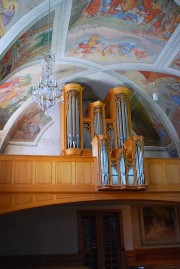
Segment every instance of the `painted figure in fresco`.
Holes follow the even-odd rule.
[[[4,9],[2,13],[1,12],[2,20],[5,27],[9,22],[10,22],[13,17],[15,13],[15,6],[14,4],[10,4],[8,9]]]
[[[100,11],[100,15],[105,15],[103,14],[107,13],[108,9],[109,10],[111,2],[111,0],[102,0],[102,5]]]
[[[72,48],[68,54],[70,56],[79,55],[82,53],[90,54],[94,53],[98,53],[102,55],[102,56],[115,55],[119,56],[128,55],[133,55],[137,58],[135,59],[141,60],[145,58],[147,56],[145,51],[139,48],[140,42],[140,40],[136,38],[126,37],[124,37],[122,41],[118,44],[113,44],[105,45],[100,39],[99,35],[93,35],[87,40],[85,40],[80,43],[79,43],[78,47],[76,47]]]
[[[5,31],[5,26],[9,24],[9,23],[13,17],[15,13],[15,6],[14,4],[10,4],[9,6],[10,7],[6,9],[5,4],[5,2],[4,1],[0,1],[0,29],[0,37],[1,37],[5,34],[6,30]]]
[[[170,93],[170,95],[172,99],[176,104],[180,105],[180,95],[172,93]]]
[[[168,40],[170,36],[171,36],[175,29],[178,23],[176,23],[176,19],[177,20],[179,16],[176,18],[173,14],[169,14],[169,16],[167,16],[167,19],[163,21],[163,35],[166,40]]]
[[[145,21],[144,19],[143,24],[145,24],[149,23],[158,15],[162,12],[162,10],[161,6],[155,3],[157,1],[153,0],[144,0],[143,2],[143,6],[142,4],[141,9],[144,9],[145,13],[146,13],[145,17]]]
[[[123,46],[119,44],[113,44],[106,46],[102,51],[102,56],[113,55],[121,55],[125,54],[123,52]]]
[[[30,58],[34,57],[33,53],[36,53],[35,49],[37,48],[38,49],[47,45],[48,37],[47,39],[47,34],[39,34],[35,35],[36,39],[32,37],[34,37],[34,32],[32,28],[19,37],[19,38],[6,53],[0,62],[0,78],[2,79],[4,78],[17,68],[23,64]],[[50,37],[51,39],[51,34]]]
[[[17,82],[18,84],[21,80],[18,78],[15,79],[11,81],[8,81],[4,83],[1,85],[0,86],[0,107],[2,107],[2,108],[6,106],[9,101],[12,100],[18,96],[18,92],[16,88]]]
[[[135,6],[137,2],[137,0],[121,0],[121,3],[120,3],[123,10],[124,11],[126,12],[130,10],[135,7]]]
[[[114,14],[115,17],[122,20],[130,20],[138,25],[150,23],[154,18],[156,15],[160,14],[162,10],[160,5],[156,5],[154,0],[144,0],[142,5],[138,6],[137,5],[137,1],[133,0],[125,1],[122,0],[118,6],[116,4],[115,8],[112,8],[113,11],[108,12]]]
[[[110,8],[111,12],[115,10],[117,8],[119,8],[117,7],[121,4],[121,0],[112,0],[110,6]]]
[[[136,49],[138,48],[134,48],[133,47],[132,52],[136,57],[139,61],[140,60],[146,58],[147,55],[145,51],[144,50]]]
[[[87,18],[96,16],[99,11],[101,3],[101,0],[90,0],[88,5],[83,11],[81,15],[80,19],[84,17],[88,17]]]
[[[170,83],[172,84],[168,87],[170,90],[170,94],[168,94],[172,97],[171,98],[173,101],[174,102],[178,105],[180,105],[180,91],[179,93],[180,86],[180,82],[177,81],[176,83]]]
[[[160,138],[161,139],[165,138],[165,136],[166,138],[168,134],[167,133],[167,132],[162,124],[159,120],[155,120],[153,117],[153,125],[158,134],[158,135]]]
[[[113,12],[116,8],[116,14],[120,8],[121,10],[122,8],[123,12],[126,12],[134,7],[135,7],[137,0],[90,0],[87,2],[89,2],[87,6],[83,11],[80,18],[81,20],[83,17],[90,18],[96,16],[99,14],[102,16],[106,14],[107,13],[113,13]]]
[[[12,65],[11,56],[12,52],[11,49],[7,51],[5,55],[2,59],[0,63],[0,76],[1,80],[7,76],[11,71],[12,69]]]
[[[177,67],[180,67],[180,56],[178,56],[177,58],[174,59],[171,66],[174,68],[177,66]],[[179,58],[178,58],[179,57]]]
[[[100,39],[98,35],[92,35],[89,40],[84,40],[83,42],[79,43],[79,47],[83,53],[91,53],[93,48],[98,44],[99,40]]]
[[[35,120],[31,119],[29,121],[28,119],[27,126],[27,130],[29,135],[36,135],[40,132],[40,128],[38,124]]]
[[[145,13],[139,9],[135,7],[133,8],[127,12],[125,12],[122,10],[121,10],[115,14],[114,15],[116,18],[124,20],[129,20],[137,24],[138,25],[142,23],[144,19],[145,15]]]
[[[18,39],[13,46],[7,51],[5,55],[2,59],[0,63],[1,64],[0,71],[0,75],[1,79],[5,78],[8,75],[17,67],[18,67],[20,63],[20,59],[22,62],[22,55],[19,53],[20,43]]]
[[[151,28],[150,31],[151,35],[160,37],[165,40],[168,40],[170,36],[171,36],[175,29],[178,23],[177,24],[178,17],[177,17],[172,14],[167,15],[167,14],[161,17],[153,23]]]
[[[39,123],[33,118],[29,119],[29,117],[26,117],[23,122],[23,123],[17,131],[12,138],[12,141],[19,141],[17,142],[24,141],[29,142],[34,141],[36,137],[39,133],[41,130],[40,126],[39,128]]]
[[[138,49],[137,50],[136,45],[127,42],[123,44],[113,44],[108,46],[104,48],[102,52],[102,56],[113,55],[117,55],[124,56],[122,55],[130,54],[135,55],[135,57],[139,60],[146,58],[146,52],[143,50]]]

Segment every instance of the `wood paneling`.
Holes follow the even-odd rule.
[[[0,212],[2,209],[3,213],[5,209],[5,213],[7,208],[11,208],[12,206],[12,197],[13,199],[12,195],[0,195]]]
[[[180,159],[146,159],[146,179],[148,184],[150,188],[154,186],[159,190],[161,186],[162,187],[162,191],[166,186],[169,190],[173,188],[179,191],[180,183]]]
[[[71,183],[75,180],[73,180],[73,176],[75,171],[74,170],[74,163],[72,162],[57,162],[56,165],[56,180],[57,184],[73,184]]]
[[[164,184],[165,177],[164,164],[162,163],[151,163],[148,165],[149,175],[149,184],[152,185],[159,185]]]
[[[12,182],[12,171],[13,161],[12,159],[10,160],[0,160],[0,183],[7,183],[7,184]]]
[[[180,165],[177,161],[177,163],[172,163],[168,164],[168,162],[165,167],[166,175],[166,180],[167,184],[172,185],[176,184],[180,184]]]
[[[15,166],[13,170],[14,180],[15,184],[28,184],[32,183],[32,170],[33,172],[32,166],[32,162],[28,161],[26,161],[20,160],[22,161],[17,161],[15,162]]]
[[[16,205],[20,205],[24,204],[23,205],[32,203],[33,201],[33,195],[27,195],[23,194],[25,195],[18,195],[14,197],[14,203],[15,207]]]
[[[90,162],[78,162],[76,166],[76,183],[79,184],[84,184],[88,185],[89,184],[93,184],[93,178],[92,174],[93,168]]]
[[[82,266],[80,256],[81,255],[74,253],[70,254],[66,254],[46,255],[33,255],[13,256],[8,256],[0,257],[0,262],[1,268],[25,269],[26,268],[30,269],[39,268],[53,268],[58,269],[56,268],[77,269],[86,269],[86,267]]]
[[[85,156],[74,157],[64,156],[22,156],[0,155],[0,213],[3,213],[17,210],[45,205],[89,201],[118,200],[136,200],[180,202],[180,159],[145,159],[145,179],[148,186],[147,190],[107,191],[101,193],[96,191],[96,186],[98,170],[96,158]]]
[[[37,161],[36,164],[36,183],[39,184],[51,184],[52,182],[52,162],[43,161],[41,160],[42,161]]]
[[[176,248],[157,248],[145,249],[141,249],[130,251],[126,251],[125,254],[128,266],[143,266],[154,265],[154,266],[162,264],[163,265],[169,265],[169,267],[172,265],[180,265],[180,248],[178,247]]]

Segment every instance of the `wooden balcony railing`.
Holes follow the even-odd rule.
[[[150,200],[159,201],[180,202],[180,159],[145,159],[145,179],[148,186],[146,190],[139,191],[133,190],[125,190],[97,192],[95,187],[98,179],[98,171],[96,158],[90,157],[84,157],[34,156],[0,155],[0,213],[3,213],[28,208],[46,205],[55,204],[87,201],[110,200]]]

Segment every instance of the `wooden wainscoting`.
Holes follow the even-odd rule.
[[[22,269],[27,269],[25,268],[32,269],[38,268],[45,269],[45,268],[52,269],[85,269],[87,268],[82,265],[81,260],[79,254],[57,254],[53,255],[31,255],[15,256],[17,255],[11,256],[0,256],[0,268],[5,269],[3,268],[10,269],[17,269],[15,268]]]
[[[148,185],[148,190],[151,191],[176,191],[174,190],[180,191],[180,159],[176,159],[156,158],[147,158],[149,159],[145,159],[145,178]]]
[[[0,213],[4,213],[17,210],[41,206],[48,205],[66,203],[89,201],[120,200],[136,200],[180,202],[180,159],[145,159],[145,179],[148,186],[146,190],[118,190],[99,192],[96,191],[96,183],[98,179],[98,170],[96,158],[84,156],[74,157],[66,156],[32,156],[0,155]]]
[[[172,248],[160,248],[138,249],[130,251],[126,251],[125,254],[128,267],[129,266],[148,266],[152,265],[153,266],[164,265],[168,266],[179,265],[180,267],[180,247],[176,247]]]

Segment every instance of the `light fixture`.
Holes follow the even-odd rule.
[[[53,74],[53,65],[55,61],[55,57],[54,54],[51,54],[50,44],[50,40],[49,35],[50,31],[48,31],[48,51],[41,56],[42,74],[41,78],[39,80],[38,85],[37,87],[33,86],[33,99],[37,104],[38,109],[44,110],[45,111],[45,115],[50,116],[51,114],[52,109],[56,107],[57,106],[59,102],[63,102],[64,98],[62,89],[58,88],[57,80],[54,79]],[[50,24],[50,0],[49,1],[49,6],[48,23],[48,27]]]
[[[155,91],[152,95],[152,97],[154,101],[158,101],[158,93],[156,92]]]

